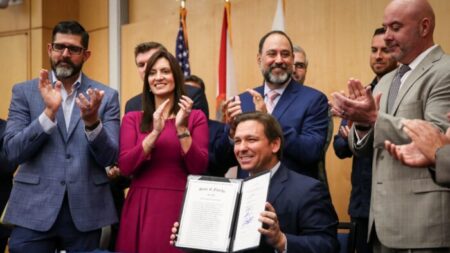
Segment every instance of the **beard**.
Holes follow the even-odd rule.
[[[268,69],[263,69],[265,68],[261,67],[262,71],[262,73],[266,82],[277,85],[281,85],[287,82],[290,78],[292,73],[292,69],[288,68],[286,64],[282,63],[281,64],[275,63],[271,65],[270,65]],[[284,72],[280,74],[276,75],[272,74],[272,70],[275,68],[280,68],[285,71]]]
[[[51,65],[52,69],[55,73],[55,75],[58,80],[62,80],[78,75],[82,69],[83,63],[81,63],[78,65],[74,64],[70,59],[64,59],[59,61],[55,61],[51,60]]]

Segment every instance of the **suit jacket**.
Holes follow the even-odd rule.
[[[397,70],[385,75],[380,81],[374,91],[375,94],[382,93],[378,118],[372,130],[360,145],[356,145],[355,129],[353,127],[349,137],[352,148],[358,155],[374,148],[373,161],[371,208],[369,219],[369,232],[375,226],[378,237],[382,244],[391,248],[423,248],[450,247],[450,189],[438,186],[433,180],[427,169],[411,168],[403,165],[388,154],[384,147],[384,140],[390,140],[394,143],[401,144],[409,144],[410,140],[402,130],[401,119],[422,119],[432,122],[444,130],[449,126],[445,115],[450,109],[450,56],[446,55],[438,46],[432,50],[407,77],[400,89],[391,113],[387,114],[387,99],[390,85]]]
[[[446,145],[440,149],[436,152],[436,165],[434,173],[435,177],[435,181],[440,185],[447,187],[450,187],[450,145]]]
[[[91,141],[87,139],[83,121],[81,120],[79,106],[74,105],[69,127],[67,132],[61,105],[57,113],[57,125],[50,134],[45,133],[38,119],[45,107],[38,86],[38,79],[24,82],[14,86],[5,135],[4,146],[9,160],[21,166],[14,178],[14,182],[5,217],[6,222],[38,231],[48,231],[54,223],[60,210],[65,194],[67,197],[73,222],[79,231],[90,231],[116,222],[117,218],[109,186],[109,181],[104,168],[116,162],[118,155],[119,121],[119,106],[118,95],[116,91],[86,77],[82,75],[81,84],[78,90],[87,96],[86,92],[87,88],[96,88],[105,92],[99,111],[99,115],[103,126],[97,137]]]
[[[324,184],[317,180],[297,173],[290,170],[282,164],[271,179],[269,191],[268,200],[273,206],[277,214],[281,231],[286,234],[287,242],[287,252],[320,253],[327,253],[338,252],[337,229],[338,220],[327,189]],[[250,250],[247,252],[264,252],[271,253],[275,252],[273,248],[266,243],[266,239],[262,237],[259,248],[255,250]]]
[[[283,149],[283,155],[282,162],[289,168],[301,174],[307,175],[316,178],[318,177],[318,163],[322,156],[326,140],[329,121],[327,97],[319,91],[309,87],[299,84],[291,79],[273,111],[272,115],[277,119],[281,126],[283,131],[285,143]],[[216,158],[220,160],[222,164],[232,165],[237,165],[233,152],[233,145],[229,142],[228,131],[215,147]],[[252,96],[247,92],[239,94],[243,113],[255,111]],[[255,88],[255,90],[263,95],[264,91],[264,85]],[[248,174],[240,172],[240,178],[244,177]],[[230,130],[227,127],[225,131]]]
[[[207,118],[209,118],[209,109],[207,100],[204,92],[199,88],[188,85],[184,85],[187,94],[194,102],[193,109],[199,109],[203,111]],[[141,94],[138,94],[127,101],[125,107],[125,113],[127,113],[131,111],[141,111],[142,109],[142,99]]]
[[[208,120],[209,140],[208,151],[208,157],[209,157],[207,174],[210,175],[215,176],[224,177],[225,173],[228,171],[229,167],[217,161],[215,152],[214,151],[214,146],[216,142],[217,141],[221,139],[223,134],[224,123],[218,121],[212,120]]]
[[[351,177],[351,182],[352,186],[348,211],[349,215],[353,218],[368,218],[369,216],[371,192],[372,168],[372,153],[354,157],[348,143],[348,138],[344,138],[338,133],[334,138],[333,146],[336,156],[342,159],[353,157]],[[341,126],[347,126],[347,120],[341,120]]]
[[[6,125],[6,121],[0,118],[0,214],[2,213],[5,207],[9,197],[11,191],[13,174],[16,166],[8,161],[5,153],[2,147],[3,141],[3,136]],[[1,224],[0,225],[0,238],[8,237],[10,233],[10,229]]]

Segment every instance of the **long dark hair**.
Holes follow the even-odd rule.
[[[143,86],[142,99],[143,117],[140,128],[142,132],[146,132],[150,131],[152,127],[153,115],[156,109],[155,101],[155,97],[150,88],[150,84],[148,80],[148,77],[152,68],[159,59],[164,58],[168,60],[172,73],[174,81],[175,86],[174,93],[174,99],[172,107],[170,110],[170,114],[176,114],[180,108],[179,107],[178,102],[181,98],[181,96],[186,94],[184,88],[184,78],[183,73],[176,58],[166,50],[159,50],[153,54],[148,61],[146,66]]]

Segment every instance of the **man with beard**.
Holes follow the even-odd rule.
[[[351,126],[348,121],[344,119],[341,122],[338,135],[335,135],[333,144],[335,153],[340,159],[349,158],[353,156],[351,180],[352,188],[348,211],[352,221],[356,226],[356,233],[355,242],[357,253],[368,253],[372,252],[371,246],[367,243],[368,223],[371,190],[372,168],[372,153],[370,153],[358,156],[354,156],[348,144],[348,133]],[[397,62],[390,53],[383,38],[385,32],[385,28],[377,28],[374,33],[371,44],[370,65],[373,71],[376,75],[369,87],[373,90],[381,77],[395,69],[397,66]]]
[[[405,120],[416,119],[425,120],[444,132],[450,126],[445,114],[450,110],[450,57],[434,41],[435,16],[431,5],[425,0],[392,0],[384,10],[383,26],[386,30],[384,39],[392,55],[400,64],[399,68],[383,76],[372,93],[370,89],[366,89],[358,80],[352,79],[348,82],[349,96],[345,96],[342,92],[333,92],[331,105],[333,114],[354,122],[349,135],[349,145],[355,155],[373,152],[372,186],[369,221],[369,237],[373,244],[373,252],[450,252],[450,191],[436,184],[427,169],[418,169],[404,164],[389,155],[385,147],[385,140],[401,145],[410,143],[411,139],[403,131]]]
[[[102,227],[115,223],[117,219],[106,173],[104,168],[114,163],[118,155],[119,117],[119,104],[117,92],[112,89],[89,78],[80,72],[84,63],[92,55],[88,49],[89,35],[80,24],[74,21],[65,21],[56,25],[52,34],[52,43],[48,43],[48,53],[53,71],[40,70],[40,78],[14,85],[5,135],[4,146],[9,160],[21,165],[16,175],[4,219],[8,223],[15,225],[9,243],[9,252],[55,252],[55,250],[80,251],[91,251],[98,248]]]
[[[317,178],[318,174],[317,165],[322,155],[326,139],[329,118],[327,100],[326,96],[317,90],[300,84],[292,79],[293,64],[294,60],[292,43],[289,37],[282,31],[271,31],[262,37],[259,44],[259,51],[256,59],[264,78],[263,85],[227,100],[224,105],[228,123],[232,123],[235,117],[243,112],[260,111],[269,113],[276,118],[282,127],[285,140],[283,148],[284,155],[282,161],[288,168],[305,175]],[[227,137],[230,136],[229,127],[225,127],[226,135],[216,144],[215,151],[218,161],[229,166],[238,165],[233,155],[233,142]],[[243,178],[247,176],[246,172],[239,170],[239,177]]]

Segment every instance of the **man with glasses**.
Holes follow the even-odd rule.
[[[14,85],[4,140],[4,147],[9,160],[21,165],[16,175],[4,219],[8,223],[15,225],[9,244],[9,252],[55,252],[55,250],[80,251],[91,251],[98,248],[102,227],[115,223],[117,219],[106,173],[104,168],[115,163],[118,155],[119,115],[119,104],[117,92],[106,86],[89,78],[81,72],[83,65],[92,53],[88,50],[89,35],[80,24],[74,21],[58,23],[53,29],[52,40],[47,49],[53,71],[41,70],[39,78]]]
[[[308,65],[308,61],[306,55],[306,53],[303,48],[297,45],[293,45],[294,55],[294,63],[293,68],[294,68],[292,76],[294,80],[301,84],[305,84],[304,83],[306,76]]]

